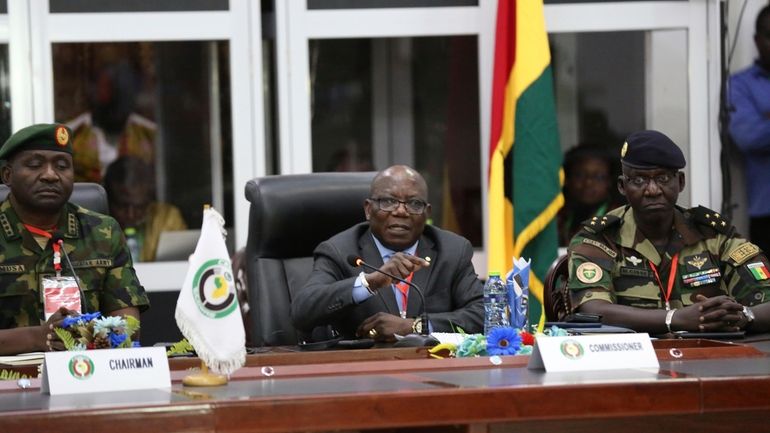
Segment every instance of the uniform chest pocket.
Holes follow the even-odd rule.
[[[0,274],[0,298],[6,299],[8,298],[20,296],[31,295],[37,286],[36,281],[33,275],[11,274]]]
[[[108,259],[93,259],[89,260],[73,261],[72,265],[79,280],[83,291],[88,292],[100,291],[103,287],[104,281],[112,265],[112,260]]]
[[[679,271],[681,276],[680,281],[681,299],[685,306],[695,303],[695,294],[702,294],[707,297],[719,296],[725,292],[720,288],[722,276],[720,269],[716,266],[712,257],[708,254],[702,253],[683,257],[680,263]]]

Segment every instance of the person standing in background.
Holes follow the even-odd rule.
[[[733,75],[730,79],[730,111],[729,131],[734,141],[745,157],[745,179],[749,204],[748,213],[750,218],[749,239],[764,251],[770,251],[770,6],[765,6],[757,15],[754,38],[758,53],[758,57],[753,65]]]

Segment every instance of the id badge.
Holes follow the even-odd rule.
[[[48,320],[60,307],[64,307],[70,310],[81,312],[81,304],[80,291],[74,277],[70,276],[63,276],[58,278],[54,277],[46,277],[42,278],[42,284],[44,300],[44,304],[45,320]]]

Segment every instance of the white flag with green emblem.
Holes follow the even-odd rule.
[[[245,332],[235,288],[232,268],[223,235],[224,220],[220,214],[212,208],[204,210],[201,233],[195,251],[189,260],[189,268],[177,302],[175,317],[178,327],[196,351],[198,355],[213,372],[220,374],[230,374],[245,364]]]

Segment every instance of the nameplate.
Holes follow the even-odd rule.
[[[621,369],[650,368],[659,369],[659,363],[650,339],[647,333],[636,333],[632,334],[613,334],[559,337],[538,336],[527,367],[533,369],[544,369],[549,372],[579,371]]]
[[[81,351],[45,352],[41,385],[41,392],[53,395],[163,388],[171,388],[169,367],[165,347],[148,347],[144,348],[116,349],[104,349]]]

